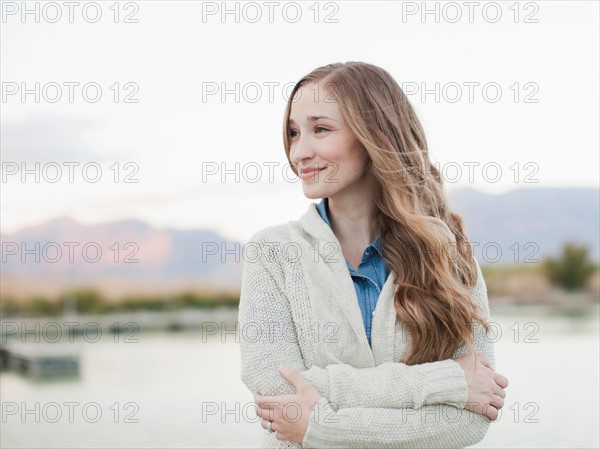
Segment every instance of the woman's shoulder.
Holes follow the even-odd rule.
[[[263,242],[274,241],[284,244],[289,243],[293,240],[292,235],[296,236],[300,232],[302,234],[303,223],[307,220],[310,212],[310,208],[301,218],[280,223],[265,227],[254,232],[250,238],[249,242],[259,243]]]
[[[279,253],[282,248],[286,253],[291,245],[297,248],[307,243],[311,244],[313,237],[307,230],[307,225],[312,225],[311,221],[317,213],[312,203],[306,213],[298,219],[292,220],[265,227],[254,232],[246,245],[258,246],[262,249],[268,248],[270,252]]]
[[[291,242],[290,226],[290,222],[273,225],[260,229],[252,234],[247,244],[247,245],[258,246],[263,250],[268,249],[269,252],[278,253],[281,248],[283,248]]]
[[[255,265],[264,269],[275,270],[282,273],[296,264],[290,262],[298,262],[298,249],[296,244],[291,237],[290,222],[267,226],[254,232],[248,241],[244,246],[245,261],[245,265]]]

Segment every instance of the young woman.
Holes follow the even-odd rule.
[[[305,197],[322,201],[311,204],[301,219],[273,226],[255,233],[246,247],[239,313],[239,330],[243,382],[253,393],[264,434],[263,447],[312,448],[355,447],[463,447],[480,441],[504,404],[507,378],[495,372],[494,348],[489,335],[489,309],[485,282],[463,228],[463,219],[450,209],[439,173],[431,163],[422,126],[401,88],[385,70],[363,62],[336,63],[316,69],[299,81],[291,93],[284,116],[284,143],[287,159],[301,180]]]

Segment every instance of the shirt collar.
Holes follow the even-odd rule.
[[[332,228],[331,224],[328,217],[328,198],[323,198],[316,206],[317,211],[325,223],[331,228]],[[380,233],[378,233],[375,239],[371,242],[369,246],[373,246],[381,256],[381,249],[382,247]]]

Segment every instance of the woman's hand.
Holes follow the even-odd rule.
[[[253,396],[258,407],[256,413],[261,418],[261,426],[268,430],[268,422],[272,420],[271,430],[277,433],[275,437],[279,440],[283,440],[302,443],[307,429],[311,412],[321,396],[314,386],[297,371],[292,368],[281,366],[278,371],[297,389],[295,394],[287,395],[263,396],[256,392]]]
[[[508,379],[504,376],[494,371],[491,367],[488,359],[484,356],[476,356],[476,360],[472,355],[464,355],[454,360],[460,364],[464,371],[468,388],[468,399],[464,408],[484,415],[493,420],[497,419],[499,409],[503,408],[506,395],[504,390],[508,385]]]

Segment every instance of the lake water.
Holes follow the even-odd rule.
[[[96,344],[80,340],[76,343],[82,348],[81,371],[79,378],[40,382],[9,372],[0,373],[2,412],[0,444],[3,448],[132,447],[260,447],[262,430],[253,411],[251,394],[240,381],[239,349],[233,334],[208,337],[200,332],[187,331],[178,333],[138,333],[135,343],[114,342],[114,336],[104,336]],[[598,307],[579,318],[552,317],[530,309],[519,309],[518,313],[492,310],[492,318],[499,332],[495,346],[498,371],[507,376],[510,382],[502,415],[491,427],[485,439],[475,447],[599,447],[599,344]]]

